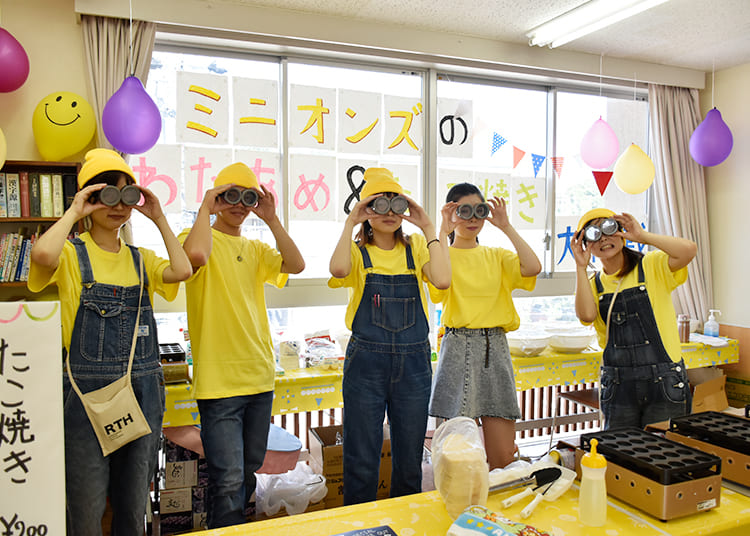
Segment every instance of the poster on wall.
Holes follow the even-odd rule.
[[[419,173],[419,166],[415,164],[399,164],[387,162],[381,162],[381,166],[387,168],[393,173],[394,177],[402,187],[405,194],[421,204],[422,203],[421,194],[421,177]]]
[[[474,133],[473,128],[473,102],[465,99],[445,99],[438,99],[438,130],[437,134],[438,148],[438,157],[445,157],[471,158],[473,154]]]
[[[150,190],[157,196],[165,213],[178,214],[182,212],[181,145],[172,145],[158,144],[144,154],[129,156],[128,162],[135,174],[137,184]]]
[[[384,98],[385,118],[383,149],[384,154],[416,155],[421,154],[423,146],[424,119],[423,106],[418,98],[409,98],[386,95]]]
[[[278,82],[271,80],[261,80],[238,77],[233,77],[233,100],[236,111],[234,125],[234,145],[245,146],[276,148],[279,144],[279,135],[280,131],[278,101]]]
[[[177,76],[176,135],[178,143],[197,143],[215,145],[229,145],[229,111],[228,80],[226,76],[178,71]]]
[[[366,170],[371,167],[377,167],[377,163],[375,159],[351,159],[341,158],[337,160],[338,181],[337,182],[337,197],[335,215],[337,221],[344,221],[351,210],[361,198],[360,194],[364,184],[364,174]]]
[[[289,147],[296,147],[335,150],[336,133],[335,116],[336,93],[335,89],[301,85],[291,85],[290,89],[289,124]]]
[[[367,92],[341,89],[338,94],[339,98],[338,113],[339,130],[338,143],[338,151],[342,152],[366,154],[379,154],[381,149],[382,129],[382,94]]]
[[[0,465],[0,534],[65,534],[65,480],[62,398],[62,375],[60,360],[62,354],[60,308],[59,302],[0,302]]]
[[[510,190],[510,212],[511,224],[517,229],[544,229],[546,210],[545,180],[540,178],[520,177],[512,177]]]
[[[289,189],[291,201],[291,218],[297,220],[314,220],[335,221],[336,208],[334,204],[336,183],[336,161],[335,157],[294,154],[290,156]]]
[[[205,191],[212,188],[216,176],[223,168],[232,163],[232,154],[231,149],[223,149],[217,148],[184,146],[185,209],[191,211],[197,211],[200,207]]]

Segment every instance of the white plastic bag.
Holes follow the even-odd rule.
[[[299,514],[305,511],[309,504],[322,500],[327,494],[326,480],[323,475],[314,473],[310,466],[303,462],[298,462],[295,469],[282,474],[270,474],[256,473],[257,482],[256,487],[256,509],[270,516],[276,514],[283,505],[289,515]]]

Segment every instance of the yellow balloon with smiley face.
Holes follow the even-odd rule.
[[[60,160],[80,152],[91,142],[96,130],[96,120],[94,111],[90,104],[81,96],[72,92],[60,91],[48,95],[39,102],[33,114],[32,121],[32,126],[37,147],[44,160],[51,161]]]

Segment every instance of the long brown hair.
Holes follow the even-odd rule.
[[[632,271],[637,266],[639,262],[644,256],[642,252],[634,250],[623,245],[623,266],[617,274],[617,277],[623,277]]]

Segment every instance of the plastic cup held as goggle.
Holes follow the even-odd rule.
[[[584,230],[584,239],[589,242],[595,242],[601,239],[603,235],[611,236],[619,230],[619,224],[612,218],[606,218],[598,225],[589,225]]]
[[[241,202],[244,206],[250,207],[255,206],[258,202],[258,193],[252,189],[242,189],[238,187],[232,187],[221,194],[223,198],[228,204],[235,205]]]
[[[376,214],[383,215],[387,214],[389,211],[399,215],[404,214],[408,208],[408,202],[406,198],[398,194],[397,196],[390,198],[383,196],[375,198],[369,205]]]
[[[141,192],[137,186],[133,185],[127,185],[121,190],[114,185],[109,185],[101,190],[93,193],[88,199],[95,204],[98,201],[105,205],[112,207],[120,203],[129,206],[136,205],[140,200],[141,196]]]
[[[481,203],[474,205],[468,204],[461,204],[457,209],[456,213],[461,219],[468,220],[473,218],[480,219],[486,219],[490,214],[490,206],[486,203]]]

